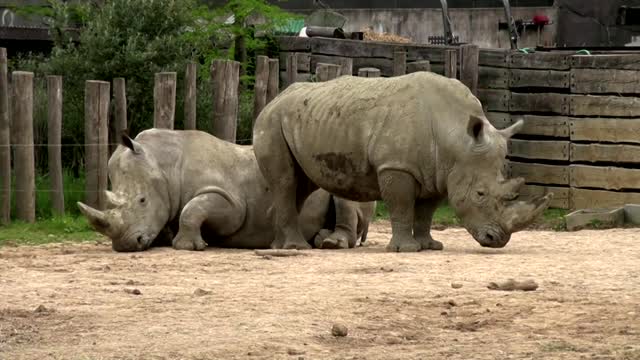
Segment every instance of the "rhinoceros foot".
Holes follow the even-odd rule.
[[[310,249],[312,248],[310,244],[305,241],[294,241],[286,240],[283,246],[283,249],[292,249],[303,250]]]
[[[416,252],[420,251],[422,247],[420,243],[411,237],[410,236],[404,237],[396,236],[392,236],[392,238],[388,245],[387,244],[386,250],[392,252]]]
[[[186,234],[182,231],[179,231],[178,235],[173,239],[173,248],[177,250],[194,250],[199,251],[203,250],[207,247],[207,243],[203,240],[200,234],[196,234],[190,235]]]
[[[314,241],[314,245],[318,248],[323,249],[346,249],[349,247],[348,240],[342,233],[338,232],[333,232],[327,229],[321,229],[315,237]]]
[[[423,250],[443,250],[443,246],[442,242],[434,240],[430,236],[426,237],[420,237],[415,239],[420,243],[422,251]]]

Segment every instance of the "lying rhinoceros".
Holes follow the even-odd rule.
[[[106,193],[108,209],[103,212],[78,202],[79,208],[96,230],[112,239],[112,248],[117,251],[140,251],[148,248],[167,226],[175,228],[177,222],[178,231],[172,242],[174,249],[203,250],[208,244],[220,247],[253,248],[268,248],[274,240],[271,193],[257,165],[252,147],[232,144],[200,131],[186,131],[151,129],[142,132],[133,140],[123,134],[123,146],[118,146],[108,163],[112,191]],[[316,191],[307,200],[301,210],[304,239],[315,242],[318,248],[339,248],[354,247],[359,236],[363,242],[375,207],[375,202],[359,203],[331,196],[327,191]],[[200,234],[205,234],[206,242]]]
[[[267,105],[256,120],[253,139],[254,149],[259,166],[272,189],[276,213],[276,246],[287,248],[305,248],[309,246],[299,231],[297,204],[318,187],[344,198],[359,201],[384,200],[390,211],[392,226],[392,237],[387,249],[391,251],[418,251],[422,249],[440,250],[444,246],[431,238],[430,227],[433,214],[441,200],[447,198],[465,227],[482,246],[499,248],[506,245],[512,233],[520,230],[527,225],[549,205],[551,194],[531,202],[515,201],[519,187],[525,182],[522,178],[507,180],[503,178],[508,139],[522,127],[522,120],[505,130],[497,130],[486,119],[480,101],[459,81],[428,72],[418,72],[393,78],[364,78],[345,76],[326,82],[293,84]]]

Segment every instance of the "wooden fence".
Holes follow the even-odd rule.
[[[33,110],[34,106],[34,74],[30,72],[15,71],[8,77],[6,48],[0,48],[0,224],[7,224],[11,218],[11,196],[15,193],[16,219],[34,223],[36,211],[36,191],[44,191],[50,194],[54,214],[64,214],[64,193],[62,177],[61,144],[62,129],[64,125],[62,81],[62,76],[47,76],[48,112],[48,129],[47,144],[34,144]],[[87,80],[85,84],[85,192],[85,203],[100,210],[106,207],[105,191],[108,187],[107,164],[110,151],[118,141],[119,131],[127,129],[126,82],[124,78],[114,78],[112,82]],[[211,65],[211,77],[215,110],[212,118],[213,126],[212,134],[224,140],[236,142],[239,81],[239,62],[218,60]],[[154,127],[174,129],[177,73],[156,73],[154,91]],[[191,63],[185,69],[185,129],[195,129],[196,109],[196,63]],[[48,146],[50,189],[36,189],[35,178],[34,146]],[[109,134],[110,108],[113,97],[114,105],[113,118],[116,134]],[[276,90],[270,89],[270,96],[274,98],[277,91],[277,83]],[[11,177],[15,173],[15,183],[12,190]]]
[[[510,173],[514,176],[525,176],[528,185],[526,191],[534,195],[554,191],[553,207],[572,209],[615,206],[640,202],[640,104],[640,53],[602,53],[590,55],[578,55],[564,51],[538,52],[529,54],[487,50],[480,53],[480,84],[479,97],[487,110],[488,118],[498,128],[508,126],[521,116],[525,118],[525,128],[509,143]]]

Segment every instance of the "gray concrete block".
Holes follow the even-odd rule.
[[[625,222],[628,224],[636,225],[640,225],[640,204],[626,204],[624,207],[625,218]]]
[[[604,229],[624,226],[625,214],[624,208],[617,208],[615,209],[584,209],[578,210],[566,215],[565,219],[567,230],[574,231],[582,229],[587,227],[599,229]]]

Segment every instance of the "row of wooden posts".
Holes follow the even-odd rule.
[[[33,118],[33,85],[34,73],[15,70],[11,75],[11,96],[9,96],[9,82],[6,49],[0,49],[0,223],[8,223],[10,219],[11,185],[11,147],[14,146],[14,154],[16,218],[27,222],[35,222],[35,180]],[[116,132],[127,128],[127,107],[125,78],[115,78],[112,82],[89,80],[85,82],[85,200],[88,205],[103,210],[106,205],[105,191],[108,186],[107,165],[109,154],[109,115],[112,89],[113,91],[114,111],[113,115]],[[213,89],[213,120],[212,134],[217,137],[235,143],[238,112],[239,62],[227,60],[215,60],[211,67],[211,78]],[[50,196],[54,214],[64,214],[64,199],[61,152],[62,111],[63,99],[61,76],[47,76],[48,104],[48,143],[49,175],[51,182]],[[177,75],[174,71],[155,74],[154,95],[154,127],[174,129]],[[254,119],[279,92],[279,60],[258,55],[256,70],[254,106]],[[196,63],[189,63],[185,70],[184,129],[196,129]],[[346,73],[351,75],[352,64],[338,65],[318,62],[316,69],[316,81],[327,81]],[[297,73],[295,54],[291,54],[287,61],[286,87],[295,82]],[[451,51],[447,58],[449,64],[446,76],[456,77],[457,52]],[[360,68],[357,75],[364,77],[380,77],[380,70],[373,68]],[[395,69],[398,75],[406,73],[406,64],[404,69]]]

